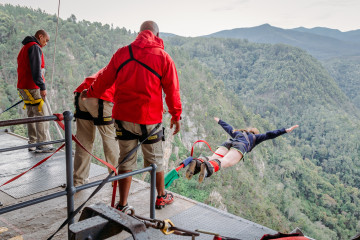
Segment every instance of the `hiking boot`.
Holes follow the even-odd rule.
[[[35,152],[38,153],[51,153],[56,151],[56,148],[52,147],[36,147],[36,148]]]
[[[165,207],[165,206],[170,204],[173,203],[174,199],[174,198],[172,193],[165,193],[165,195],[161,196],[157,196],[155,207],[156,209],[160,209]]]
[[[194,159],[190,162],[188,167],[186,171],[186,178],[190,180],[194,174],[195,175],[198,174],[200,171],[200,167],[203,161],[207,161],[209,159],[206,157],[201,157],[206,159]]]
[[[127,208],[129,207],[128,203],[127,203],[123,206],[119,204],[119,203],[118,201],[115,205],[115,209],[120,210],[118,211],[124,212],[126,209]]]
[[[208,176],[208,170],[206,166],[206,162],[203,162],[200,167],[200,170],[198,182],[201,183],[204,179],[204,178]]]
[[[36,147],[29,147],[28,150],[29,152],[33,152],[36,151]]]
[[[200,168],[199,181],[200,184],[204,179],[205,177],[209,177],[215,172],[219,171],[221,167],[221,163],[220,160],[216,159],[213,159],[209,161],[205,161],[201,164]]]

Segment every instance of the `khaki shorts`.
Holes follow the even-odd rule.
[[[163,141],[161,141],[151,144],[142,144],[141,146],[144,158],[144,167],[147,167],[154,163],[157,165],[157,172],[160,172],[164,170],[163,147]],[[120,156],[119,163],[127,156],[130,151],[136,147],[140,140],[136,139],[134,140],[118,140],[120,151]],[[137,152],[135,152],[127,161],[119,166],[119,171],[133,171],[137,169]],[[123,128],[132,133],[138,135],[142,135],[140,124],[133,123],[124,121],[120,121]],[[157,124],[151,125],[146,125],[147,132],[150,133]],[[157,131],[159,131],[162,129],[162,125],[161,125]],[[118,130],[119,128],[115,122],[115,126]]]

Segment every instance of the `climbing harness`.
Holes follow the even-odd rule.
[[[129,131],[128,131],[122,126],[121,121],[117,120],[115,120],[115,121],[118,126],[116,130],[116,139],[121,140],[133,140],[138,139],[142,142],[144,140],[143,144],[152,144],[161,141],[165,141],[164,132],[164,127],[159,131],[149,136],[147,132],[146,125],[141,124],[140,127],[141,127],[142,135],[137,135]],[[157,123],[157,129],[161,124],[160,122],[158,125]]]
[[[98,103],[99,107],[98,112],[98,117],[96,118],[94,118],[94,125],[109,125],[114,123],[114,121],[111,116],[103,116],[104,110],[104,100],[100,99],[98,99]]]
[[[92,120],[94,121],[94,125],[109,125],[114,123],[114,119],[110,116],[105,116],[104,118],[104,100],[100,99],[98,99],[98,117],[96,118],[93,117],[89,112],[81,111],[79,105],[79,101],[80,93],[76,92],[78,93],[75,93],[75,110],[74,115],[75,119]]]
[[[26,105],[31,105],[35,106],[38,105],[38,111],[41,112],[42,112],[43,104],[45,103],[49,112],[49,115],[53,115],[51,108],[46,97],[38,99],[34,99],[34,98],[29,91],[30,90],[24,89],[22,89],[18,91],[19,96],[24,102],[25,103],[23,109],[26,109]],[[60,130],[58,125],[55,124],[55,127],[60,137],[63,138],[63,136]],[[23,95],[22,94],[23,91],[26,96],[26,100],[25,100]]]
[[[149,66],[142,62],[134,58],[132,49],[131,44],[129,45],[128,46],[130,57],[131,58],[125,61],[119,66],[117,70],[116,75],[117,77],[118,72],[128,63],[131,61],[135,61],[144,67],[151,72],[157,77],[161,80],[162,78],[162,76],[156,72],[156,71]]]
[[[24,89],[22,89],[26,95],[28,99],[26,101],[24,98],[21,94],[20,92],[19,94],[20,96],[24,102],[24,106],[23,109],[26,109],[26,106],[29,105],[35,106],[38,105],[38,111],[41,112],[42,112],[42,107],[44,103],[44,100],[42,98],[38,99],[34,99],[34,98],[29,91],[30,90]]]
[[[78,93],[75,93],[75,107],[74,118],[77,119],[75,118],[86,120],[93,120],[93,118],[91,114],[89,112],[81,111],[79,107],[79,101],[80,93],[76,92]]]

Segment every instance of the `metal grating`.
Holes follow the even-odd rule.
[[[0,188],[0,190],[17,199],[61,186],[66,183],[66,177],[65,152],[58,152],[44,163],[36,168],[30,171],[14,181]],[[26,149],[22,149],[20,150],[12,151],[0,153],[0,185],[19,174],[27,170],[47,156],[48,156],[52,153],[42,153],[42,154],[30,152]],[[20,138],[11,134],[1,133],[0,136],[0,148],[5,147],[9,147],[23,145],[27,144],[26,140]],[[108,173],[107,168],[95,164],[91,164],[89,178],[103,174]]]

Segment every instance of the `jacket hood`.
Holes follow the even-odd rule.
[[[160,38],[156,36],[149,30],[145,30],[145,31],[140,32],[132,44],[141,48],[159,48],[164,49],[164,47],[163,40]]]
[[[35,42],[41,46],[38,40],[33,36],[27,36],[27,38],[26,36],[22,42],[23,45],[25,45],[31,42]]]

